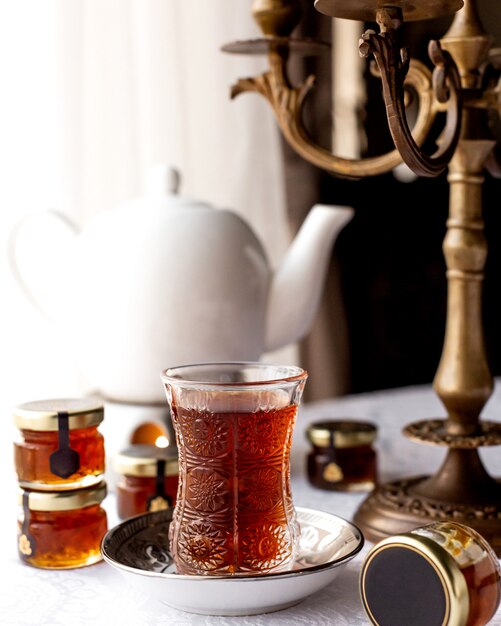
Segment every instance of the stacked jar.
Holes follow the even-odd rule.
[[[15,466],[20,488],[19,498],[20,512],[18,523],[18,546],[20,558],[32,566],[49,569],[66,569],[86,566],[101,560],[100,543],[107,529],[107,516],[101,505],[106,495],[106,484],[104,480],[105,461],[104,438],[97,428],[105,416],[102,403],[87,399],[57,399],[31,402],[16,406],[13,412],[15,425],[19,430],[19,436],[14,445]]]

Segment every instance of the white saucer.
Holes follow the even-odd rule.
[[[297,517],[301,528],[300,555],[291,571],[272,574],[233,577],[223,576],[197,576],[177,574],[168,549],[168,530],[172,515],[172,509],[138,516],[125,521],[107,532],[103,540],[102,553],[105,561],[116,568],[135,584],[144,586],[145,591],[171,607],[192,613],[227,616],[260,614],[275,611],[293,606],[331,582],[338,574],[341,566],[353,558],[363,547],[364,539],[360,530],[353,524],[337,516],[325,512],[296,507]]]

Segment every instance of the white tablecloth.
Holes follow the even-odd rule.
[[[8,424],[8,415],[1,421],[0,444],[3,495],[0,522],[0,626],[22,625],[67,626],[100,625],[169,626],[256,626],[272,624],[278,626],[296,626],[334,624],[338,626],[356,626],[367,623],[358,595],[358,573],[364,556],[371,545],[367,542],[362,552],[345,567],[342,574],[333,583],[293,608],[271,614],[236,618],[210,617],[179,612],[141,594],[111,567],[103,563],[79,570],[57,572],[38,570],[22,564],[18,558],[16,548],[16,484],[11,461],[11,442],[15,432]],[[410,421],[430,417],[444,417],[444,410],[430,387],[414,387],[405,389],[346,397],[302,406],[297,423],[292,453],[293,494],[296,505],[324,510],[350,519],[364,496],[349,494],[337,494],[312,488],[306,479],[304,465],[309,446],[304,434],[308,423],[322,419],[346,417],[372,420],[379,425],[378,453],[381,478],[385,480],[434,471],[444,457],[443,449],[412,443],[401,435],[401,427]],[[485,419],[501,419],[501,391],[498,385],[484,412]],[[501,456],[498,448],[481,451],[488,470],[501,476]],[[112,493],[106,500],[110,525],[117,523],[114,498]],[[501,626],[501,608],[491,623]]]

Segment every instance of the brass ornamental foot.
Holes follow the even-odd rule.
[[[466,501],[464,495],[452,500],[436,495],[433,477],[413,477],[381,485],[361,504],[354,517],[354,521],[362,530],[367,540],[377,542],[386,537],[408,531],[420,526],[443,520],[453,520],[471,527],[481,534],[492,546],[498,557],[501,557],[501,485],[489,477],[473,486],[479,490],[478,501]]]
[[[447,420],[436,419],[416,422],[407,426],[403,434],[419,442],[449,447],[444,463],[435,475],[408,478],[380,485],[369,495],[356,512],[354,520],[360,527],[368,540],[375,542],[391,535],[409,531],[418,526],[449,519],[462,523],[473,528],[487,539],[498,556],[501,556],[501,484],[488,474],[480,459],[477,449],[482,446],[501,445],[501,423],[485,421],[479,423],[475,434],[466,435],[450,433]]]

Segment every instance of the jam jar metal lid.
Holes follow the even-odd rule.
[[[309,426],[306,434],[311,443],[316,446],[321,448],[328,447],[332,445],[337,448],[346,448],[364,445],[369,445],[374,442],[377,436],[377,427],[374,423],[345,419],[343,420],[332,420],[313,423]]]
[[[459,566],[451,554],[430,538],[412,533],[406,533],[384,539],[373,547],[366,557],[360,573],[360,591],[364,608],[372,624],[379,626],[423,626],[467,626],[470,604],[467,584]]]
[[[63,511],[79,509],[99,504],[103,501],[107,494],[107,488],[104,480],[100,484],[92,488],[78,489],[68,491],[48,492],[33,491],[24,489],[19,489],[19,504],[26,505],[30,511]]]
[[[177,448],[170,446],[163,448],[153,445],[146,445],[136,444],[116,455],[113,462],[114,468],[117,473],[130,476],[141,477],[156,477],[158,474],[158,461],[164,461],[164,473],[165,477],[179,474],[178,455]]]
[[[94,399],[85,399],[51,399],[28,402],[15,407],[12,413],[16,427],[22,430],[45,431],[58,431],[59,415],[65,412],[68,416],[68,426],[70,430],[86,428],[99,425],[103,421],[104,415],[104,409],[102,403]]]

